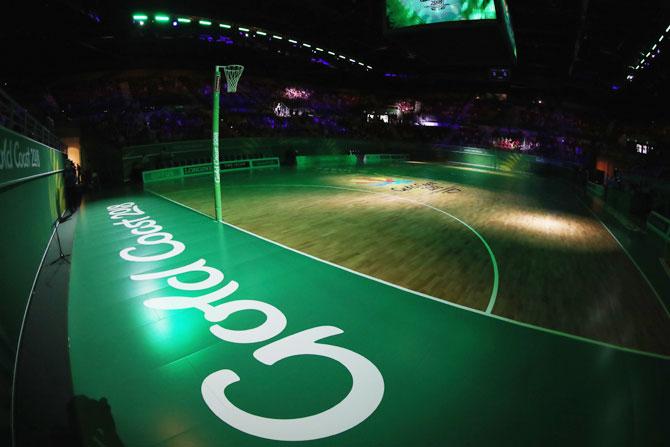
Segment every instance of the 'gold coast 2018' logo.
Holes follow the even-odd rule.
[[[422,183],[418,183],[411,180],[391,178],[389,177],[364,177],[354,179],[353,183],[361,185],[380,187],[390,186],[390,191],[401,192],[405,192],[415,190],[424,190],[433,193],[446,193],[451,194],[461,192],[460,188],[456,186],[450,186],[444,185],[431,181]]]
[[[281,310],[266,302],[255,299],[230,299],[231,295],[239,293],[240,284],[233,280],[224,280],[224,274],[220,269],[206,265],[207,261],[203,258],[189,264],[182,254],[187,247],[142,210],[133,201],[106,207],[114,226],[125,227],[131,235],[137,236],[136,243],[119,251],[118,256],[127,261],[159,268],[131,275],[130,280],[139,282],[150,281],[167,282],[167,288],[163,283],[157,289],[173,295],[153,298],[144,301],[144,307],[160,311],[199,310],[210,325],[209,331],[222,341],[233,344],[252,344],[255,350],[252,355],[260,363],[271,366],[286,358],[300,356],[316,356],[330,359],[348,370],[352,381],[351,390],[340,402],[319,413],[297,418],[276,418],[259,416],[235,405],[229,397],[231,387],[238,387],[251,379],[243,378],[231,369],[221,369],[208,375],[201,384],[201,393],[206,405],[219,419],[238,430],[254,436],[280,441],[309,441],[328,437],[347,431],[367,419],[381,403],[384,393],[384,379],[378,368],[367,357],[341,346],[321,341],[345,332],[336,326],[322,325],[278,338],[288,326],[288,319]],[[235,313],[251,310],[265,314],[265,320],[260,326],[242,330],[233,330],[219,324]],[[147,255],[140,246],[166,246],[162,252]],[[152,263],[168,260],[176,263],[159,267]],[[194,282],[184,276],[197,273],[201,279]],[[179,258],[185,265],[174,268]],[[269,341],[264,347],[256,345]]]
[[[404,185],[414,183],[414,182],[410,180],[400,179],[385,177],[364,177],[360,178],[353,179],[353,183],[361,185],[373,186],[378,187],[391,186]]]

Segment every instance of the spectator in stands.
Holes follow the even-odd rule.
[[[75,212],[79,205],[80,200],[80,196],[75,165],[71,160],[67,159],[65,163],[64,172],[66,206],[70,216]]]

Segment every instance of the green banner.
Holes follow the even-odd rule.
[[[366,154],[364,161],[365,165],[378,164],[399,161],[405,161],[409,159],[409,156],[406,154]]]
[[[421,145],[396,141],[371,141],[351,139],[319,138],[302,138],[296,137],[286,138],[264,137],[254,138],[228,138],[220,139],[219,145],[221,158],[233,156],[241,156],[246,159],[257,157],[284,157],[287,152],[296,152],[300,155],[339,155],[354,150],[369,154],[379,152],[402,152],[407,153],[421,149],[429,149],[430,145]],[[144,170],[157,169],[164,162],[177,162],[181,164],[195,164],[194,160],[211,157],[212,145],[212,140],[194,140],[172,143],[164,143],[136,146],[130,146],[123,149],[123,162],[124,178],[129,179],[133,169],[138,167]]]
[[[540,173],[547,172],[552,169],[563,169],[567,167],[566,163],[523,153],[502,150],[455,146],[436,146],[437,153],[439,159],[452,163],[476,168],[491,169],[512,172],[531,172]]]
[[[275,167],[279,165],[279,160],[277,159],[260,159],[258,160],[253,160],[252,165],[253,163],[253,167],[261,167],[270,166]]]
[[[144,183],[157,182],[157,181],[177,179],[183,177],[183,167],[173,167],[175,168],[170,168],[151,171],[143,172],[143,179]]]
[[[212,163],[176,167],[143,172],[143,183],[150,183],[167,180],[172,180],[187,177],[206,175],[212,173]],[[253,169],[272,168],[280,167],[279,158],[264,158],[262,159],[251,159],[245,160],[225,161],[220,163],[220,169],[222,172],[227,171],[236,171]]]
[[[48,147],[38,142],[23,136],[15,132],[0,126],[0,186],[15,182],[22,179],[45,173],[50,172],[56,169],[62,169],[62,161],[63,153],[54,149]]]
[[[53,224],[64,208],[63,164],[63,154],[42,144],[0,126],[0,206],[5,227],[0,232],[0,264],[3,270],[0,276],[0,335],[7,339],[12,350],[17,348],[21,326],[31,290],[32,285],[53,228]]]
[[[312,168],[317,167],[340,166],[355,166],[357,162],[357,157],[354,155],[311,155],[309,156],[298,156],[296,160],[298,168]]]

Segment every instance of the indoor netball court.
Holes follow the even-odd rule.
[[[625,8],[605,0],[559,1],[513,0],[161,1],[23,0],[3,16],[0,39],[0,447],[461,447],[670,446],[670,124],[669,105],[670,1],[647,0]]]
[[[588,428],[634,412],[636,420],[657,421],[656,393],[667,386],[668,328],[664,301],[614,234],[568,184],[535,176],[447,164],[404,161],[369,168],[352,166],[246,170],[221,174],[224,223],[214,221],[212,176],[205,175],[146,183],[144,192],[89,201],[82,206],[74,236],[69,325],[73,385],[76,394],[108,399],[119,436],[131,445],[206,445],[221,439],[240,445],[263,445],[270,440],[297,441],[324,434],[306,429],[312,418],[324,418],[311,426],[340,434],[313,442],[317,445],[366,445],[373,436],[378,445],[458,445],[474,439],[479,443],[527,444],[556,429],[565,443],[576,442]],[[654,440],[659,432],[642,430],[634,423],[617,426],[610,439]],[[611,398],[617,399],[617,414],[611,414]],[[631,374],[645,379],[632,386]],[[365,408],[375,410],[361,422]],[[605,265],[599,261],[604,255],[613,261]],[[509,432],[517,424],[526,429]]]

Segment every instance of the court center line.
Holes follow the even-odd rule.
[[[448,306],[505,322],[514,325],[541,332],[581,342],[632,354],[664,360],[670,360],[670,355],[664,355],[616,345],[601,341],[580,336],[542,327],[501,316],[461,305],[420,292],[416,291],[385,281],[331,262],[287,246],[226,222],[218,222],[210,215],[169,198],[159,193],[146,189],[145,191],[167,201],[201,215],[217,224],[222,224],[267,242],[298,254],[353,274],[426,299]]]

